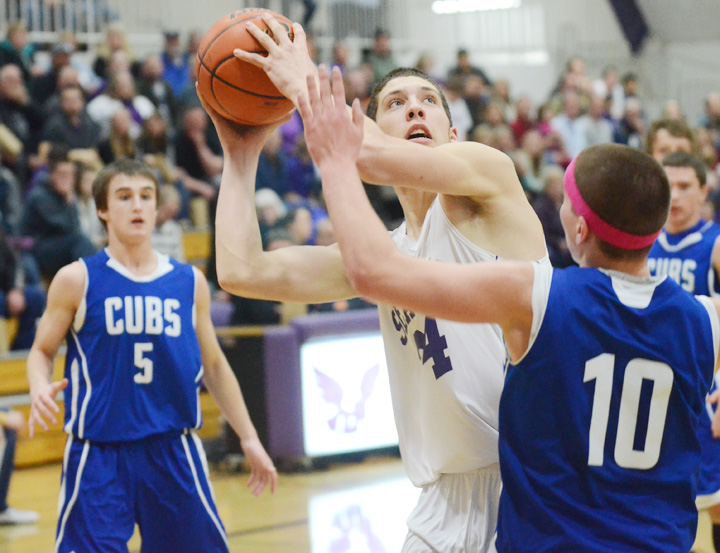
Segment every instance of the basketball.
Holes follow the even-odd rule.
[[[227,119],[246,125],[261,125],[276,122],[291,112],[294,107],[293,103],[281,94],[262,69],[234,57],[233,52],[236,48],[251,52],[263,54],[265,50],[246,28],[246,23],[251,21],[266,33],[272,33],[262,19],[262,13],[271,13],[292,39],[292,22],[287,18],[272,11],[259,8],[246,8],[231,13],[217,20],[205,34],[198,49],[196,62],[198,89],[204,100],[216,111]]]

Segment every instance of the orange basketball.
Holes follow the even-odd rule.
[[[234,57],[233,52],[236,48],[251,52],[266,54],[266,50],[258,42],[246,29],[246,22],[251,21],[267,33],[271,33],[261,16],[268,11],[287,31],[292,40],[292,23],[289,19],[272,11],[259,8],[245,8],[226,15],[214,23],[204,36],[198,49],[196,64],[199,91],[205,101],[220,114],[233,121],[247,125],[260,125],[275,122],[287,115],[294,107],[291,101],[284,97],[270,80],[262,69]]]

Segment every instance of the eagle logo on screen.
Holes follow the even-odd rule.
[[[335,407],[335,413],[327,420],[329,428],[334,431],[346,433],[356,432],[359,423],[365,416],[365,404],[372,393],[379,371],[379,364],[376,364],[365,372],[362,379],[358,398],[357,394],[347,394],[339,382],[313,366],[318,386],[326,403]],[[354,398],[345,396],[355,396]]]
[[[343,512],[338,513],[333,520],[333,526],[339,529],[342,535],[331,543],[328,553],[347,553],[353,551],[366,551],[369,553],[386,553],[386,550],[378,536],[372,531],[370,520],[365,517],[360,506],[356,505],[352,505]]]

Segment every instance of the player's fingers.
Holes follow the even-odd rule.
[[[320,84],[320,101],[327,113],[332,107],[332,96],[329,72],[327,66],[321,65],[318,69]]]
[[[59,381],[51,383],[51,394],[53,398],[57,396],[58,393],[67,387],[69,379],[65,378]]]
[[[717,403],[720,398],[720,390],[715,390],[713,393],[707,396],[706,401],[708,403]]]
[[[34,420],[33,426],[36,424],[43,428],[46,432],[49,430],[48,426],[41,413],[33,406],[32,416]]]
[[[318,86],[314,78],[310,75],[308,75],[307,82],[308,93],[310,102],[310,106],[314,117],[321,113],[320,98],[318,92]],[[320,72],[320,68],[318,71]]]
[[[312,111],[307,96],[303,92],[298,98],[298,109],[303,120],[306,125],[312,122]]]
[[[279,47],[273,37],[272,37],[252,22],[247,22],[246,27],[247,31],[253,36],[268,53],[272,55],[279,51]]]
[[[33,408],[36,409],[37,414],[43,417],[48,419],[55,424],[56,418],[54,414],[55,413],[59,412],[59,408],[54,400],[45,397],[41,397],[33,404]]]
[[[353,122],[360,130],[362,132],[364,128],[364,115],[358,98],[355,98],[352,103],[352,118]]]
[[[292,42],[299,48],[306,51],[307,49],[307,40],[305,31],[303,27],[300,23],[295,22],[292,26],[293,35],[294,35]]]
[[[265,12],[262,16],[263,20],[270,30],[272,34],[272,38],[276,44],[283,45],[288,45],[292,42],[289,36],[290,29],[288,29],[279,23],[272,14]]]
[[[335,109],[340,110],[344,112],[346,109],[346,105],[344,85],[341,71],[337,65],[332,68],[332,92]]]
[[[34,416],[32,410],[31,411],[28,420],[28,434],[30,438],[33,438],[35,434],[35,421]]]
[[[249,63],[262,69],[264,69],[267,61],[266,56],[236,48],[233,52],[233,54],[236,58],[248,63]]]

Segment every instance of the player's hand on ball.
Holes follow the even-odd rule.
[[[320,66],[318,71],[319,81],[319,91],[314,79],[307,77],[308,94],[299,99],[299,110],[303,118],[307,147],[314,161],[322,169],[324,165],[336,163],[356,163],[362,146],[364,118],[358,99],[353,100],[351,115],[347,109],[342,75],[338,67],[332,69],[332,83],[326,66]]]
[[[235,152],[257,155],[264,145],[268,137],[281,125],[290,119],[290,114],[278,121],[269,124],[248,126],[231,121],[220,114],[205,101],[202,95],[197,93],[202,105],[210,117],[216,130],[224,152],[231,155]],[[255,153],[251,154],[254,148]]]
[[[272,32],[272,37],[252,22],[247,22],[247,30],[267,51],[267,56],[238,49],[234,51],[235,57],[263,69],[271,81],[284,96],[294,102],[297,107],[297,98],[306,91],[306,77],[311,74],[315,76],[316,70],[309,53],[305,31],[300,23],[292,23],[293,39],[289,37],[286,31],[271,14],[264,14],[262,19]]]
[[[247,485],[254,496],[259,496],[269,485],[270,493],[274,493],[278,479],[277,471],[273,463],[258,438],[241,439],[241,447],[250,466],[251,472]]]

